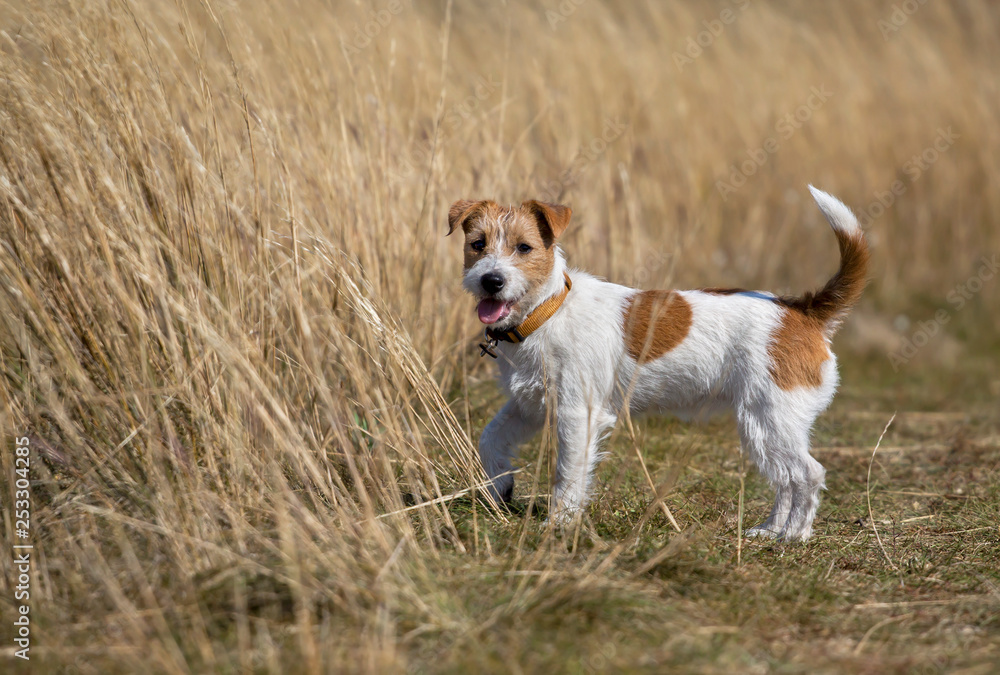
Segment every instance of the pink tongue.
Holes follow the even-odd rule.
[[[509,312],[509,306],[504,302],[495,299],[485,298],[479,304],[477,310],[480,321],[485,324],[490,324],[495,322],[506,316]]]

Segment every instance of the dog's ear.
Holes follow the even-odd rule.
[[[465,223],[474,212],[485,203],[484,201],[464,200],[458,200],[450,207],[448,218],[449,228],[446,236],[452,234],[459,226],[464,229]]]
[[[533,213],[538,220],[546,247],[551,246],[554,242],[568,227],[573,210],[568,206],[552,204],[533,200],[522,202],[522,207]]]

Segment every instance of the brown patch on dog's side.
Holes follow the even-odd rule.
[[[795,308],[785,308],[780,325],[773,335],[768,351],[771,362],[769,369],[770,375],[779,388],[787,391],[800,387],[819,387],[822,383],[822,364],[832,356],[824,337],[824,323],[816,317],[810,316]]]
[[[692,312],[690,304],[680,295],[673,291],[641,291],[631,298],[624,312],[624,321],[623,325],[626,348],[630,356],[639,363],[645,363],[660,357],[680,344],[688,334],[692,320]]]

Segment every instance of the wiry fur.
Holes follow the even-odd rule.
[[[803,541],[810,536],[826,471],[809,453],[809,434],[816,417],[830,404],[838,382],[835,357],[829,349],[830,338],[864,287],[868,255],[864,236],[849,209],[833,197],[809,187],[840,241],[841,268],[820,292],[796,298],[780,298],[762,292],[697,290],[650,294],[601,280],[581,271],[568,270],[573,286],[560,309],[522,344],[500,343],[500,382],[511,398],[481,435],[480,456],[498,498],[509,499],[513,490],[510,461],[517,448],[543,426],[548,405],[554,406],[559,449],[552,513],[560,521],[579,513],[588,500],[592,471],[601,457],[600,444],[627,405],[631,414],[671,412],[686,417],[727,409],[734,411],[743,447],[777,492],[774,506],[768,518],[748,534]],[[491,326],[506,330],[523,320],[533,308],[561,289],[565,260],[554,240],[569,221],[569,209],[530,201],[518,208],[504,208],[492,202],[458,202],[452,209],[451,230],[461,225],[466,234],[466,246],[483,239],[484,249],[466,257],[464,287],[480,299],[496,298],[515,303],[510,315]],[[520,254],[505,240],[504,231],[524,239],[537,226],[544,250]],[[487,293],[479,281],[487,274],[500,274],[507,282],[497,294]],[[525,270],[541,266],[549,271],[544,280],[533,280]],[[548,219],[560,220],[554,228]]]

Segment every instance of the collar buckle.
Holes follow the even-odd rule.
[[[494,359],[498,359],[498,354],[493,350],[498,346],[499,342],[496,338],[492,337],[487,333],[486,337],[486,341],[479,344],[481,351],[480,357],[485,357],[487,354]]]

